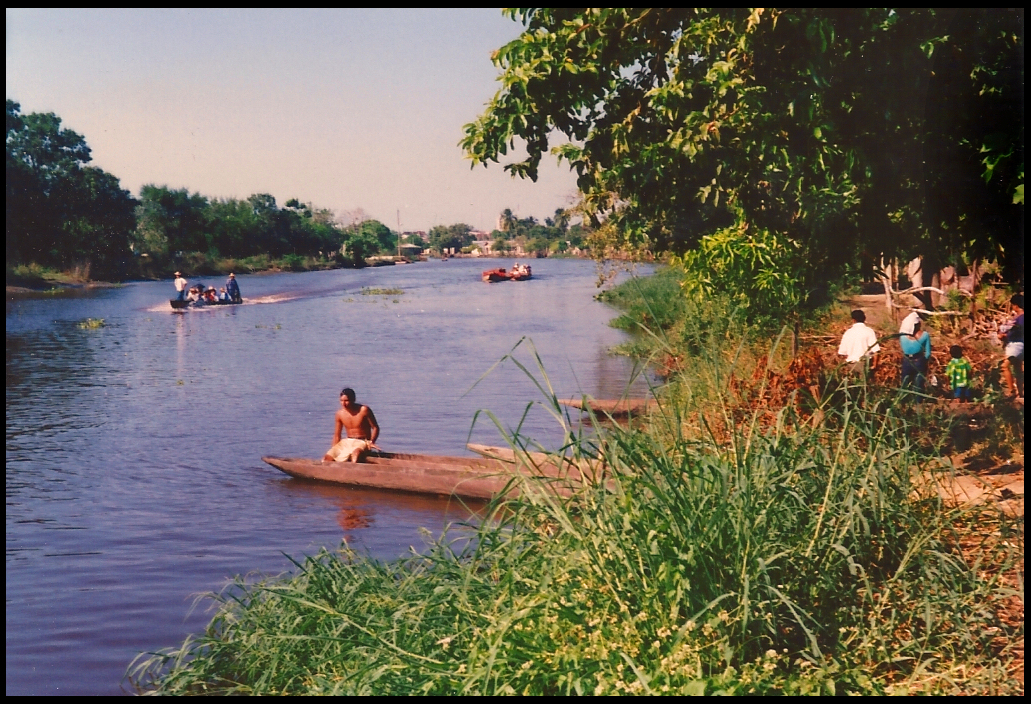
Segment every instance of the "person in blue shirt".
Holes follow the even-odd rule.
[[[234,273],[230,273],[226,283],[226,291],[233,302],[238,303],[242,302],[242,299],[239,287]]]
[[[917,316],[915,320],[908,318],[904,321],[906,325],[900,330],[900,344],[903,355],[901,368],[902,388],[911,389],[919,393],[924,391],[929,361],[931,357],[931,346],[929,333],[922,330],[922,322]]]

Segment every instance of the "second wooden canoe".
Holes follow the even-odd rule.
[[[632,414],[642,414],[657,407],[657,402],[652,398],[614,399],[604,399],[583,398],[579,399],[559,399],[558,403],[565,406],[587,411],[614,416],[624,416]]]

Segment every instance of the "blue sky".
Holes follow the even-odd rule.
[[[463,125],[474,120],[497,89],[497,70],[490,61],[491,52],[517,36],[522,25],[504,18],[499,9],[431,10],[6,10],[7,96],[21,104],[23,112],[54,112],[89,142],[96,165],[116,175],[134,195],[147,182],[184,188],[213,197],[244,197],[261,191],[273,194],[281,204],[292,197],[343,213],[359,208],[393,228],[410,230],[460,222],[491,230],[502,208],[543,219],[575,198],[575,176],[550,159],[537,183],[512,180],[498,165],[472,168],[458,147]]]

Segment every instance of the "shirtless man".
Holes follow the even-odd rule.
[[[324,457],[322,461],[349,462],[359,462],[362,456],[373,449],[379,449],[375,444],[380,432],[374,413],[369,407],[356,403],[354,389],[344,388],[340,395],[341,408],[335,415],[335,428],[333,445]],[[342,432],[346,428],[346,438],[341,439]]]

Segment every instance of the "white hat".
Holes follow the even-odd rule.
[[[899,332],[900,334],[913,335],[917,325],[921,324],[921,319],[917,312],[913,311],[904,318],[900,326]]]

